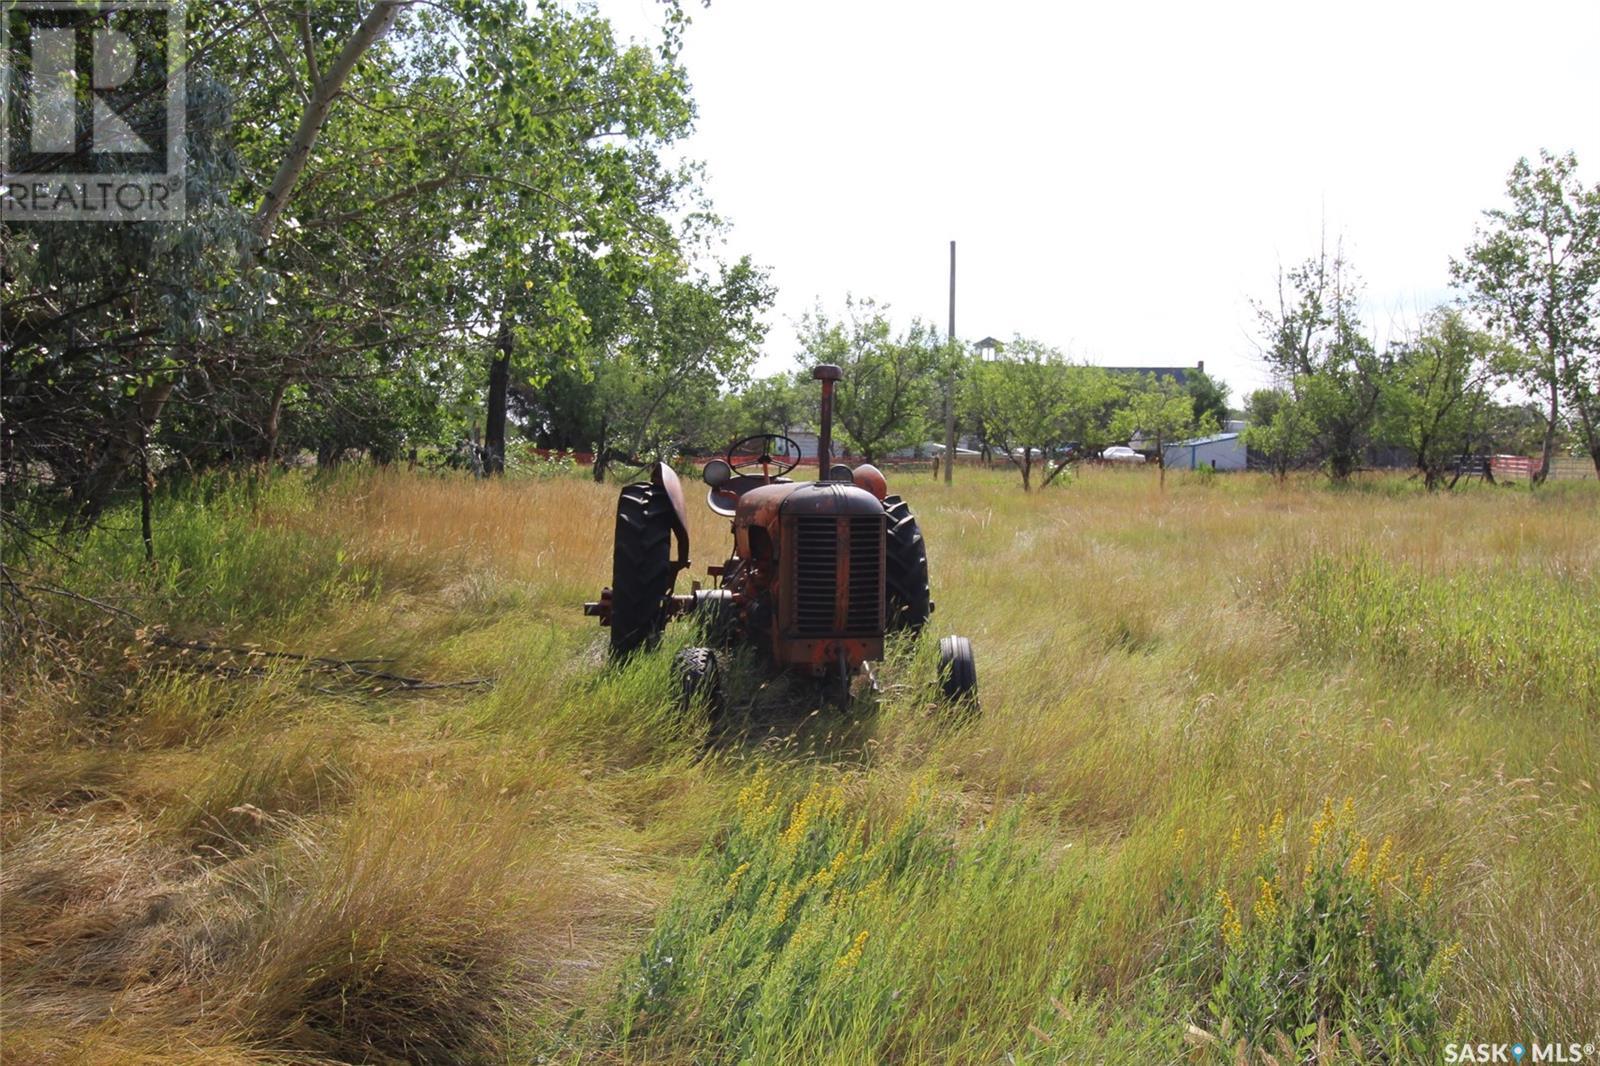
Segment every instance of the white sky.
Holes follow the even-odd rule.
[[[819,299],[836,313],[848,291],[888,302],[900,325],[919,314],[944,327],[949,239],[959,242],[957,333],[966,340],[1023,333],[1104,365],[1189,365],[1202,359],[1240,394],[1266,381],[1254,345],[1250,299],[1271,294],[1276,270],[1314,251],[1324,222],[1368,283],[1367,310],[1380,337],[1448,296],[1448,257],[1463,250],[1483,209],[1500,204],[1509,167],[1543,147],[1576,151],[1587,184],[1600,180],[1600,6],[1595,0],[1500,3],[1191,4],[758,2],[684,0],[693,17],[684,54],[701,116],[685,153],[706,162],[710,197],[732,226],[726,251],[769,266],[779,294],[761,370],[790,366],[797,348],[792,321]],[[624,35],[644,33],[657,17],[652,0],[605,0],[600,6]]]

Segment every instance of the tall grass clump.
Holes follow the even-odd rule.
[[[559,850],[538,853],[515,812],[499,803],[415,792],[365,801],[331,834],[309,822],[285,838],[274,862],[240,873],[233,892],[247,902],[251,917],[210,982],[216,1021],[270,1046],[351,1061],[461,1061],[493,1052],[501,1012],[526,1008],[531,991],[550,968],[540,960],[559,942],[558,919],[579,892]]]
[[[785,801],[763,769],[739,795],[735,824],[663,914],[637,962],[626,972],[619,1000],[620,1030],[627,1047],[648,1057],[697,1053],[710,1061],[916,1061],[993,1058],[1029,1039],[1028,1028],[1058,980],[1060,938],[1070,917],[1074,882],[1019,839],[1016,816],[1002,818],[961,841],[931,801],[913,794],[898,814],[872,818],[850,814],[839,786],[814,785],[798,802]]]
[[[1600,583],[1591,575],[1550,573],[1529,567],[1506,571],[1468,571],[1439,575],[1383,558],[1368,548],[1342,552],[1318,552],[1280,587],[1279,602],[1310,645],[1324,651],[1357,652],[1451,683],[1492,690],[1519,700],[1548,700],[1600,715]]]
[[[109,512],[86,536],[50,535],[41,546],[25,539],[8,542],[5,561],[27,577],[29,587],[63,586],[163,623],[210,626],[274,623],[281,625],[329,615],[381,592],[383,573],[366,551],[310,526],[322,490],[298,475],[205,475],[173,487],[156,498],[155,559],[147,560],[138,530],[138,506],[128,503]],[[50,607],[63,628],[95,619],[97,608],[81,599],[53,599],[44,594],[39,602]]]
[[[1230,867],[1248,869],[1249,885],[1241,890],[1237,878],[1223,882],[1207,898],[1186,948],[1190,960],[1200,960],[1196,984],[1203,1000],[1190,1042],[1217,1052],[1219,1061],[1268,1061],[1262,1052],[1278,1061],[1324,1061],[1331,1050],[1372,1061],[1432,1061],[1446,1028],[1442,996],[1460,943],[1446,945],[1434,890],[1434,875],[1420,858],[1406,866],[1389,836],[1377,842],[1357,831],[1352,802],[1337,812],[1328,800],[1303,841],[1304,860],[1295,861],[1301,849],[1285,838],[1283,816],[1258,829],[1253,862],[1237,829],[1227,851]]]

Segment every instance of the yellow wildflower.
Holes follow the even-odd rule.
[[[740,864],[730,875],[725,883],[724,898],[730,898],[734,895],[743,876],[751,864],[747,861]]]
[[[1276,809],[1272,820],[1268,828],[1268,835],[1274,839],[1281,839],[1285,825],[1285,813],[1281,807]]]
[[[1258,894],[1253,907],[1253,911],[1257,919],[1268,923],[1275,918],[1278,910],[1278,900],[1273,884],[1262,877],[1258,877]]]
[[[772,923],[772,928],[777,929],[785,922],[793,905],[808,886],[809,878],[803,878],[780,891],[777,896]]]
[[[1221,925],[1221,929],[1225,944],[1232,946],[1237,944],[1242,936],[1242,925],[1231,897],[1226,890],[1219,890],[1218,898],[1223,908],[1223,919]]]
[[[779,843],[781,853],[791,853],[799,844],[812,824],[814,818],[825,802],[821,789],[814,785],[803,800],[796,806],[791,814],[789,824],[780,837]]]
[[[866,930],[862,930],[855,938],[849,949],[837,960],[836,967],[840,970],[847,971],[853,969],[859,962],[864,946],[868,939],[870,933]]]
[[[849,850],[842,850],[835,855],[829,866],[815,876],[814,883],[818,888],[825,888],[831,885],[847,864],[849,860]]]
[[[1174,833],[1172,843],[1173,850],[1177,851],[1181,850],[1186,836],[1186,827],[1179,826]]]
[[[1229,857],[1236,855],[1242,848],[1242,828],[1236,825],[1232,832],[1229,844],[1228,853]]]
[[[1373,862],[1370,878],[1370,885],[1375,891],[1379,886],[1386,871],[1387,865],[1393,850],[1393,841],[1391,836],[1385,836]]]
[[[765,785],[768,774],[767,768],[761,767],[746,786],[741,789],[737,796],[736,807],[740,814],[746,813],[753,807],[759,805],[759,799],[764,799]]]
[[[1311,828],[1310,843],[1311,850],[1315,852],[1329,830],[1333,827],[1335,820],[1331,797],[1325,797],[1321,815],[1313,823]]]
[[[761,824],[763,812],[769,797],[771,774],[768,768],[762,766],[737,796],[736,806],[743,828],[748,832],[755,832]]]
[[[1355,854],[1349,862],[1349,872],[1354,875],[1359,876],[1366,870],[1369,861],[1370,843],[1366,836],[1362,836]]]
[[[1353,802],[1353,798],[1347,796],[1344,802],[1341,812],[1340,821],[1346,825],[1353,823],[1355,815],[1355,807]]]

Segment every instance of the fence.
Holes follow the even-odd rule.
[[[1490,467],[1496,480],[1530,480],[1540,468],[1542,458],[1529,456],[1497,455],[1490,457]],[[1596,475],[1594,464],[1588,458],[1569,456],[1554,456],[1551,461],[1550,480],[1576,480],[1593,479]]]

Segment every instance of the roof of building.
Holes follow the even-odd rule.
[[[1181,447],[1198,446],[1207,444],[1223,442],[1239,438],[1241,434],[1237,432],[1229,432],[1214,434],[1209,436],[1176,442],[1166,446],[1169,447]]]
[[[1180,386],[1187,386],[1189,375],[1199,369],[1195,367],[1155,367],[1106,367],[1103,368],[1113,373],[1142,374],[1152,374],[1158,379],[1170,379]]]

